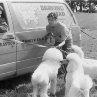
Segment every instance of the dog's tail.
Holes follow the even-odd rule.
[[[83,81],[81,87],[81,88],[86,89],[88,89],[92,88],[93,84],[93,82],[90,76],[89,75],[85,75],[83,79]]]
[[[72,45],[72,47],[71,47],[75,53],[77,53],[83,60],[84,56],[84,53],[82,49],[80,49],[82,48],[76,45]]]

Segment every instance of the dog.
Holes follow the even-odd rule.
[[[81,47],[80,47],[76,45],[72,45],[71,47],[72,51],[73,52],[79,55],[81,59],[84,59],[84,53]]]
[[[88,76],[90,75],[86,75],[84,74],[83,63],[82,56],[81,56],[77,53],[69,53],[66,58],[67,61],[68,59],[69,64],[68,62],[67,69],[66,79],[65,92],[65,97],[72,97],[70,96],[75,97],[81,97],[83,95],[85,97],[89,97],[89,91],[93,84],[92,79]]]
[[[93,79],[97,80],[97,60],[91,59],[85,59],[84,62],[83,66],[85,74],[87,74]]]
[[[33,90],[33,97],[37,97],[37,95],[40,95],[40,97],[48,97],[47,91],[48,93],[49,83],[50,85],[50,93],[53,95],[55,95],[56,91],[57,79],[58,68],[59,69],[61,65],[61,62],[59,62],[63,60],[63,56],[61,51],[55,48],[50,48],[48,49],[47,49],[43,56],[42,61],[39,65],[37,69],[36,69],[32,75],[31,82],[32,82]]]
[[[92,79],[96,79],[97,81],[97,60],[91,59],[87,59],[84,57],[84,53],[82,49],[78,46],[76,45],[72,45],[72,47],[71,47],[73,51],[74,52],[78,54],[82,59],[83,61],[83,65],[84,73],[89,75]]]
[[[67,55],[71,52],[78,54],[83,61],[84,57],[84,53],[81,47],[80,47],[76,45],[72,44],[71,47],[71,51],[67,53],[64,53],[64,51],[62,51],[63,53],[63,57],[66,58]],[[67,73],[66,68],[68,64],[69,63],[64,60],[61,66],[61,68],[59,68],[58,75],[59,80],[60,78],[64,77],[64,81],[65,81],[66,73]],[[64,56],[65,56],[66,57],[64,57]]]

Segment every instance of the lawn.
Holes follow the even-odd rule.
[[[85,53],[85,56],[90,58],[97,59],[97,13],[75,13],[75,15],[81,28],[86,32],[84,33],[90,34],[88,35],[92,36],[90,37],[86,35],[87,34],[81,33],[82,36],[81,45]],[[93,37],[96,39],[90,38],[92,37]]]
[[[75,15],[80,26],[81,27],[83,27],[87,29],[93,30],[97,30],[97,13],[75,13]]]

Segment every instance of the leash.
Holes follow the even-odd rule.
[[[33,46],[41,47],[45,48],[49,46],[47,46],[38,44],[32,43],[27,43],[23,42],[22,44],[35,45]]]
[[[91,36],[84,31],[83,30],[82,28],[81,31],[81,32],[85,34],[91,38],[93,39],[97,39],[97,38]]]

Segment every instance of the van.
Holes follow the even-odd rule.
[[[48,24],[47,17],[48,13],[52,12],[56,12],[57,13],[59,17],[58,19],[61,23],[62,22],[67,25],[67,26],[71,31],[73,36],[73,40],[74,44],[80,45],[80,28],[76,19],[73,12],[71,10],[67,3],[63,0],[0,0],[0,6],[4,7],[3,8],[3,10],[2,17],[6,20],[8,27],[7,31],[1,32],[0,33],[0,80],[2,80],[6,79],[10,77],[13,77],[28,73],[33,72],[35,69],[39,64],[44,53],[48,47],[37,46],[37,44],[42,45],[46,44],[45,35],[46,37],[46,28],[47,22]],[[20,41],[26,43],[19,43]]]

